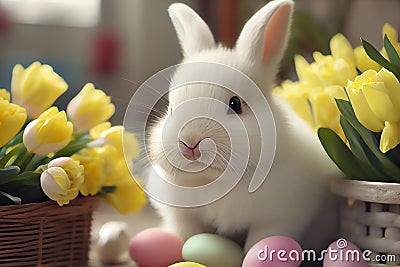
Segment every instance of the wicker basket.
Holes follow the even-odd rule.
[[[0,206],[0,266],[86,266],[88,259],[88,253],[90,242],[90,235],[93,210],[97,202],[97,198],[85,197],[81,197],[74,200],[69,204],[61,207],[54,201],[49,201],[40,203],[6,206]]]
[[[400,266],[400,184],[359,181],[336,178],[332,180],[331,188],[333,192],[346,198],[341,209],[341,233],[343,237],[353,242],[362,249],[367,249],[372,251],[371,259],[376,259],[377,254],[381,258],[395,257],[395,260],[391,259],[387,261],[375,262],[369,266]]]

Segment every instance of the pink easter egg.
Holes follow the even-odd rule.
[[[350,242],[342,238],[341,238],[336,241],[330,244],[324,255],[323,267],[368,267],[368,264],[364,261],[363,257],[363,253],[361,251],[357,246]],[[369,256],[366,253],[365,256]]]
[[[241,267],[297,267],[301,264],[302,250],[301,246],[294,240],[288,237],[282,236],[273,236],[264,239],[255,244],[249,251],[246,255],[243,263]]]
[[[151,228],[140,232],[131,239],[129,246],[130,257],[136,262],[139,267],[164,267],[183,261],[182,255],[182,251],[184,240],[176,235],[164,230],[156,228]]]

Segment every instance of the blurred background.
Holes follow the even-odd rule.
[[[124,112],[129,100],[138,86],[154,73],[181,60],[181,55],[176,36],[168,17],[167,8],[175,0],[0,0],[0,87],[9,88],[12,67],[18,62],[26,66],[36,60],[49,64],[68,82],[70,88],[57,102],[59,106],[64,107],[68,101],[86,82],[91,81],[111,95],[117,110],[112,120],[116,123],[122,123]],[[400,30],[400,0],[295,0],[296,6],[291,44],[284,61],[280,78],[296,78],[293,72],[293,55],[299,53],[306,56],[317,50],[329,54],[329,40],[336,32],[343,32],[348,38],[354,47],[360,44],[359,38],[364,37],[380,49],[382,45],[381,29],[385,21]],[[193,7],[209,24],[217,40],[231,47],[245,22],[254,12],[268,1],[264,0],[185,0],[184,2]]]

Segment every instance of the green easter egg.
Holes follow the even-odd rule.
[[[242,251],[241,247],[234,242],[228,239],[214,234],[203,233],[190,237],[185,243],[182,250],[182,254],[183,258],[187,261],[191,261],[200,263],[209,267],[241,267],[244,256],[244,252]]]

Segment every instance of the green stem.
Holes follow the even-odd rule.
[[[36,153],[33,157],[23,170],[26,172],[29,171],[33,171],[38,167],[37,164],[42,160],[45,158],[46,158],[46,156],[36,155]]]
[[[79,131],[73,133],[73,139],[71,140],[75,141],[79,140],[85,133],[86,132],[77,132]]]
[[[18,159],[20,155],[22,155],[26,152],[26,148],[22,145],[24,144],[20,144],[7,153],[7,154],[0,159],[0,168],[4,168],[11,165]]]
[[[16,163],[17,166],[24,166],[22,165],[26,164],[27,160],[31,157],[32,153],[28,151],[27,150],[24,154]]]

